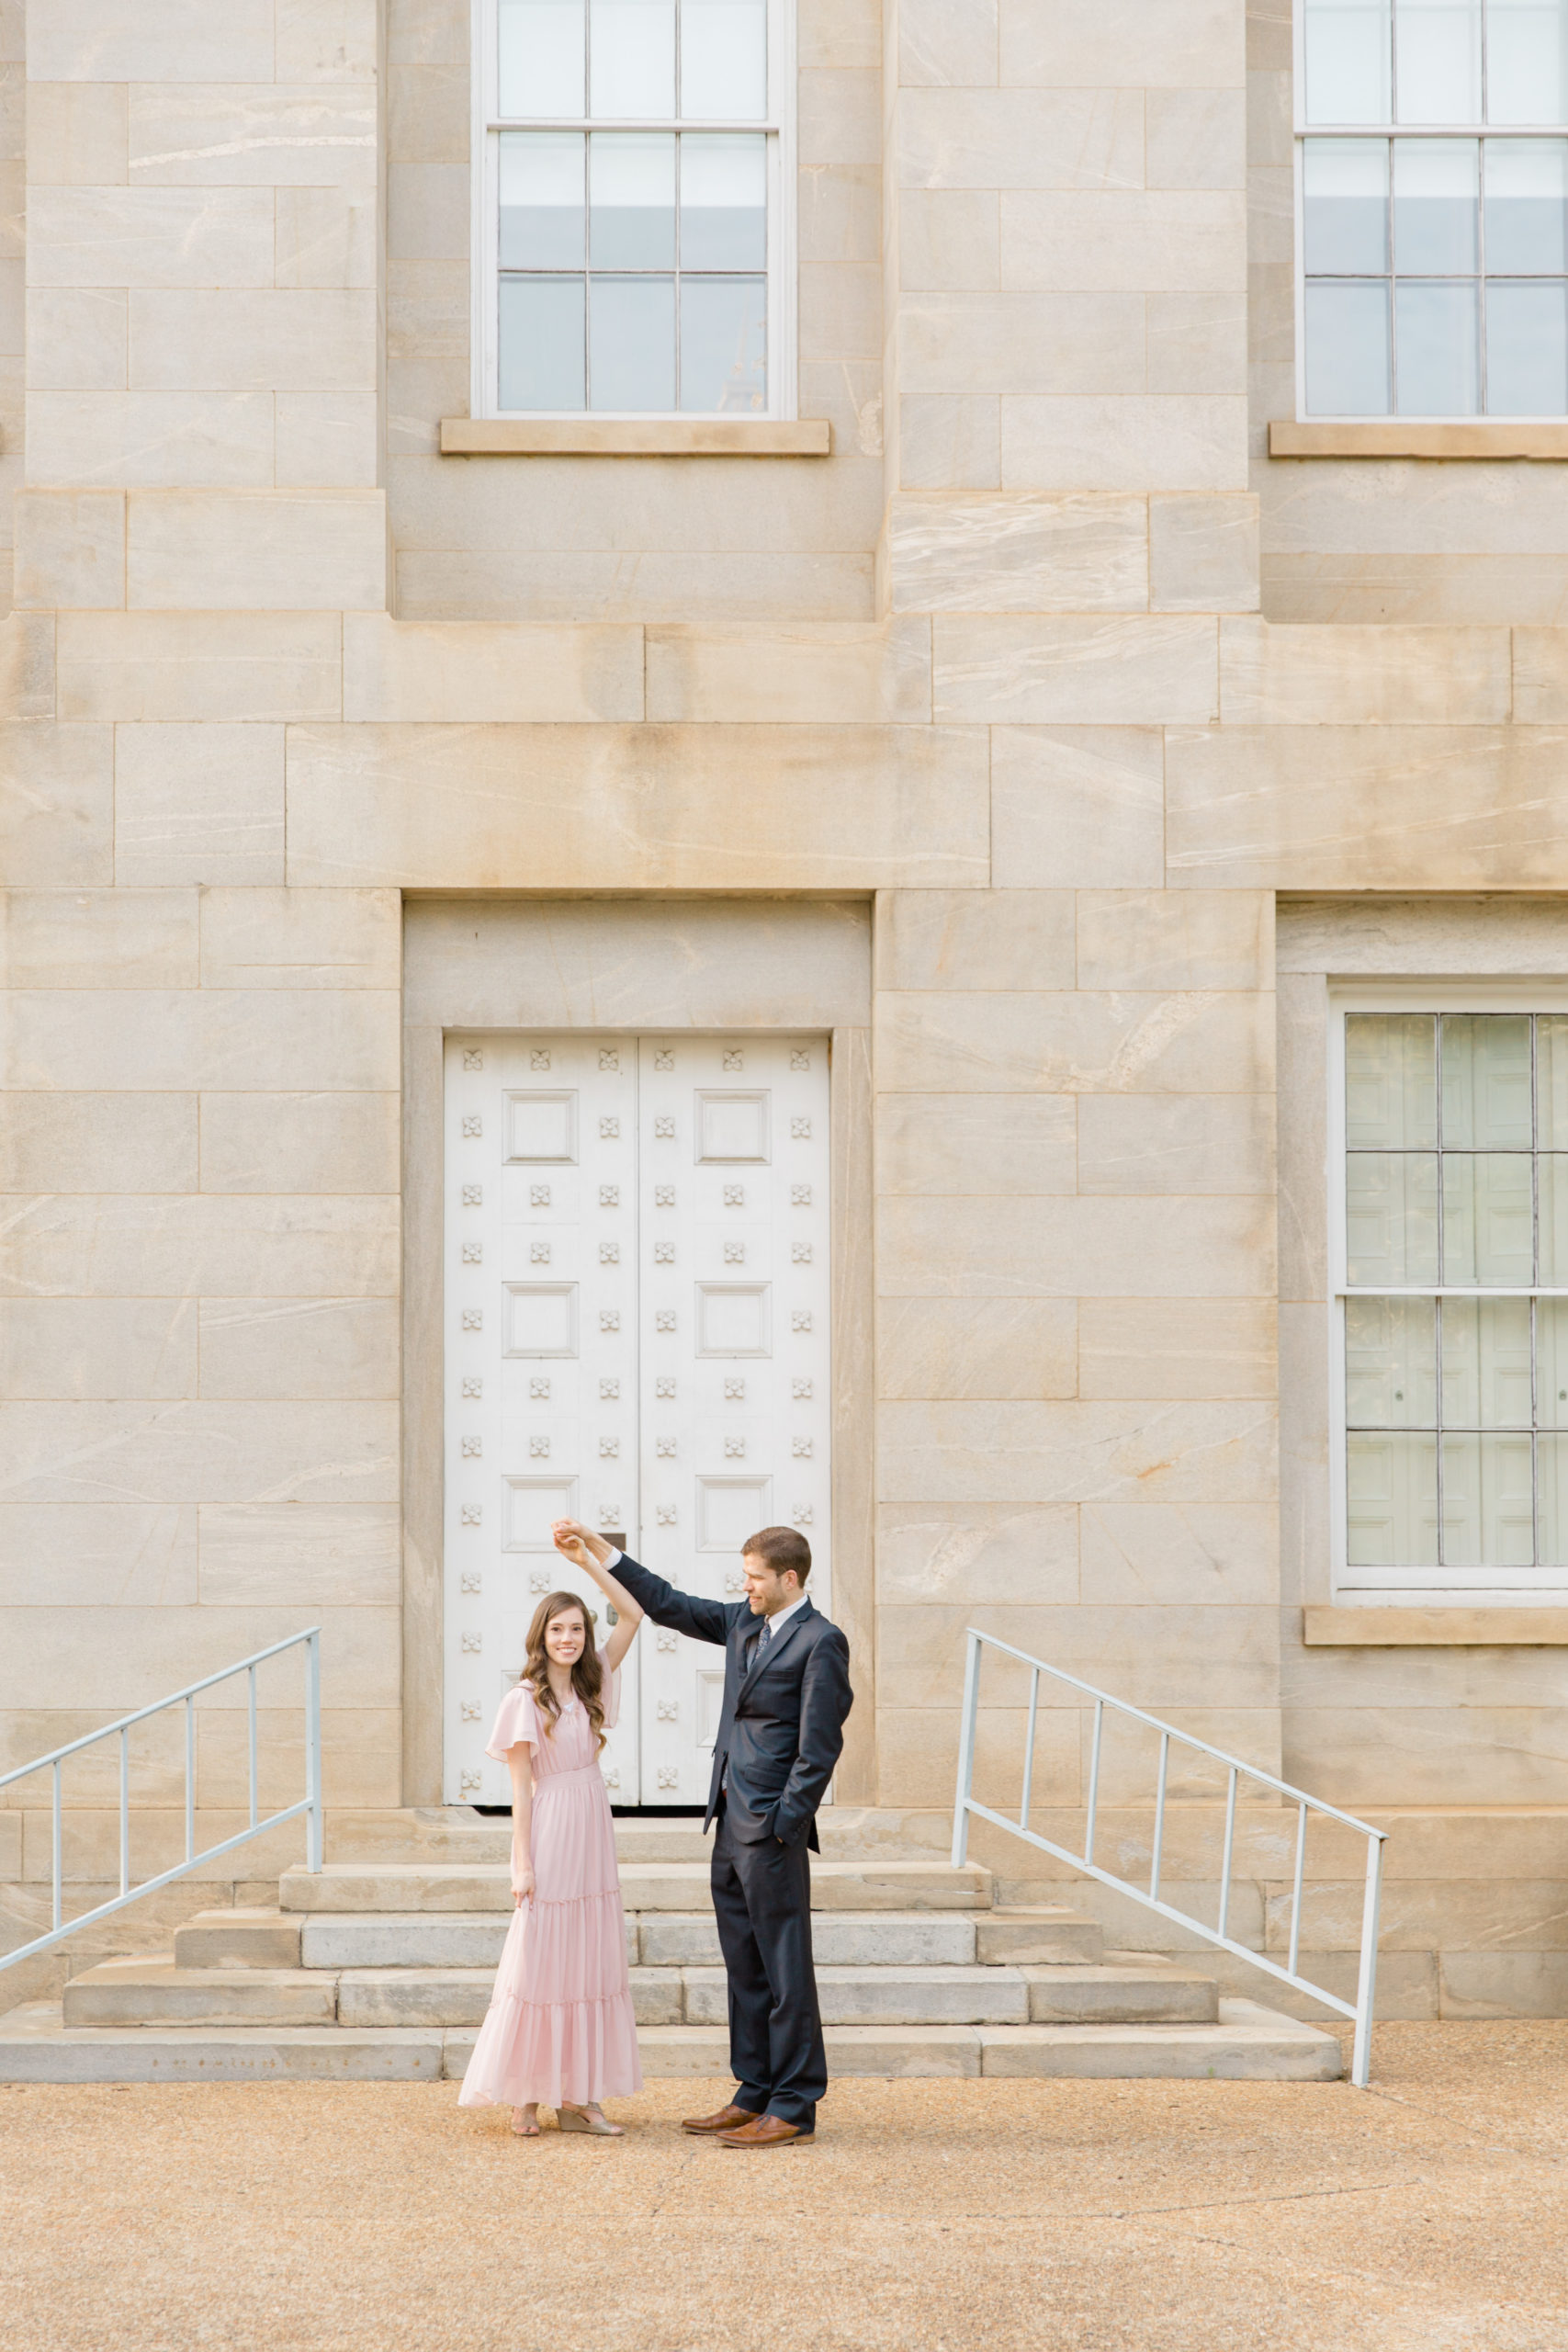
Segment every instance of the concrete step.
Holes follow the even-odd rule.
[[[1043,1905],[1028,1907],[995,1908],[976,1917],[976,1962],[985,1964],[1044,1965],[1075,1962],[1099,1963],[1104,1953],[1103,1931],[1098,1920],[1062,1905]]]
[[[198,1913],[175,1928],[174,1951],[175,1964],[183,1968],[298,1968],[300,1964],[301,1917],[274,1909],[235,1907]]]
[[[66,2027],[311,2026],[428,2028],[478,2026],[489,2007],[494,1971],[470,1968],[260,1969],[199,1970],[180,1968],[171,1960],[135,1958],[102,1963],[70,1982],[63,1996]],[[1213,2022],[1217,2015],[1213,1982],[1172,1966],[1128,1959],[1119,1965],[1032,1970],[969,1966],[821,1966],[817,1973],[822,2018],[829,2025],[1022,2024],[1030,2021]],[[727,2024],[727,1981],[723,1968],[633,1966],[629,1977],[638,2027]]]
[[[1338,2039],[1248,2001],[1224,2001],[1215,2025],[840,2026],[826,2030],[830,2069],[840,2075],[931,2077],[980,2075],[1327,2081],[1343,2073]],[[65,2027],[59,2005],[39,2003],[0,2015],[0,2082],[122,2082],[290,2079],[460,2080],[477,2037],[475,2028]],[[651,2077],[685,2076],[728,2082],[727,2031],[722,2027],[648,2027],[638,2034],[645,2072]]]
[[[316,1874],[298,1865],[284,1873],[279,1883],[280,1905],[289,1912],[509,1912],[513,1908],[507,1866],[429,1863],[397,1865],[373,1862],[331,1864]],[[990,1907],[991,1873],[973,1864],[957,1871],[938,1863],[867,1860],[812,1863],[814,1910],[894,1910],[952,1911]],[[625,1866],[621,1873],[622,1898],[627,1912],[706,1910],[710,1905],[707,1863],[671,1863]]]
[[[335,1968],[496,1967],[510,1922],[510,1913],[415,1913],[352,1912],[290,1915],[302,1924],[301,1954],[305,1966]],[[904,1965],[975,1964],[978,1929],[990,1914],[829,1911],[813,1914],[814,1951],[819,1964]],[[722,1961],[714,1915],[704,1913],[643,1912],[627,1917],[627,1965],[716,1967]],[[1099,1951],[1100,1932],[1095,1922],[1072,1922],[1060,1938],[1044,1939],[1043,1948],[1066,1961]]]
[[[192,1968],[178,1966],[173,1959],[134,1958],[102,1962],[69,1981],[63,1990],[63,2020],[66,2027],[188,2025],[311,2027],[334,2025],[337,2020],[336,1974],[289,1968]]]

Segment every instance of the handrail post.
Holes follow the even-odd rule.
[[[976,1721],[981,1635],[972,1628],[968,1631],[952,1851],[952,1867],[961,1869],[966,1860],[968,1825],[968,1804],[971,1793]]]
[[[1020,1814],[1020,1826],[1027,1828],[1032,1792],[1033,1762],[1035,1750],[1040,1671],[1037,1667],[1032,1671],[1030,1709]]]
[[[1156,1813],[1149,1895],[1151,1901],[1157,1900],[1160,1878],[1164,1824],[1166,1805],[1169,1744],[1169,1733],[1161,1731]]]
[[[257,1713],[256,1668],[253,1664],[248,1670],[248,1749],[249,1825],[254,1829],[257,1824]]]
[[[129,1729],[121,1728],[119,1739],[119,1891],[122,1897],[129,1894],[130,1877],[129,1775]]]
[[[1096,1700],[1094,1711],[1084,1856],[1085,1862],[1092,1861],[1096,1833],[1096,1822],[1104,1701]]]
[[[310,1808],[307,1816],[307,1868],[319,1874],[322,1867],[323,1837],[319,1632],[312,1632],[307,1641],[306,1673],[307,1793]]]
[[[1355,2029],[1353,2043],[1351,2077],[1354,2086],[1366,2087],[1369,2082],[1371,2034],[1375,1996],[1382,1845],[1382,1836],[1371,1833],[1369,1838]]]
[[[51,1928],[58,1932],[62,1923],[62,1765],[57,1759],[52,1768],[51,1867],[52,1882]]]
[[[1307,1822],[1307,1807],[1304,1800],[1298,1808],[1298,1828],[1292,1905],[1292,1925],[1289,1964],[1291,1973],[1295,1974],[1298,1970],[1305,1841]]]
[[[1233,1765],[1228,1774],[1218,1929],[1222,1937],[1228,1936],[1228,1918],[1237,1789],[1237,1770]]]
[[[188,1864],[195,1860],[195,1804],[196,1761],[194,1697],[187,1694],[185,1703],[186,1716],[186,1770],[185,1792],[186,1830],[186,1859]]]

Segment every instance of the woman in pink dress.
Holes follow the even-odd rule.
[[[465,2076],[459,2105],[512,2105],[513,2132],[538,2137],[537,2105],[554,2108],[560,2130],[621,2137],[601,2110],[602,2098],[635,2094],[641,2084],[611,1809],[597,1758],[618,1713],[618,1671],[643,1615],[630,1595],[601,1569],[597,1577],[619,1615],[604,1650],[590,1645],[590,1614],[578,1596],[558,1590],[542,1601],[530,1626],[523,1677],[503,1700],[486,1752],[509,1765],[513,1786],[512,1883],[515,1909],[488,2011]]]

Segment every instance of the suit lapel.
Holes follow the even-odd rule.
[[[808,1599],[781,1632],[770,1639],[765,1655],[754,1655],[750,1671],[744,1671],[737,1698],[743,1697],[760,1671],[772,1665],[786,1647],[814,1609]],[[759,1625],[758,1632],[759,1644],[761,1629]]]

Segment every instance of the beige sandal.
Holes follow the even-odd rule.
[[[513,2135],[525,2138],[541,2136],[540,2128],[536,2120],[525,2120],[523,2109],[513,2109],[513,2120],[510,2128]]]
[[[611,2122],[601,2114],[592,2117],[584,2109],[563,2106],[558,2112],[558,2126],[562,2132],[578,2132],[594,2136],[625,2136],[623,2128]]]

